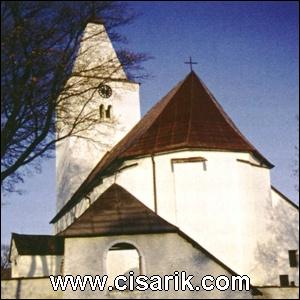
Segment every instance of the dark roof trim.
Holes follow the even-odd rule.
[[[128,134],[112,148],[111,151],[107,151],[102,158],[75,192],[70,199],[61,209],[49,223],[54,223],[60,219],[63,215],[80,201],[84,194],[91,190],[94,185],[95,179],[96,178],[100,180],[98,173],[101,168],[101,175],[104,175],[107,171],[107,169],[111,168],[116,165],[119,165],[122,160],[120,160],[118,155],[114,155],[114,151],[119,149],[124,143],[127,147],[127,141],[125,141],[125,138],[130,135],[137,130],[141,121],[145,122],[146,117],[150,115],[156,108],[157,106],[161,105],[162,101],[168,97],[170,97],[179,89],[183,82],[181,81],[164,97],[151,108],[135,126],[131,129]],[[159,116],[157,115],[155,119]],[[146,125],[150,126],[151,124]],[[146,155],[149,156],[149,154]]]
[[[241,159],[237,159],[238,162],[240,162],[248,164],[255,167],[264,168],[270,169],[270,167],[262,165],[263,164],[256,164],[246,160]]]
[[[61,209],[53,218],[50,222],[50,224],[54,224],[72,208],[81,201],[83,196],[87,193],[92,190],[95,185],[95,179],[93,182],[92,180],[98,168],[98,164],[97,164],[71,198]],[[208,151],[213,152],[217,151],[224,152],[228,152],[243,153],[247,152],[251,154],[252,153],[248,151],[238,150],[211,149],[205,148],[204,147],[198,148],[200,147],[190,148],[192,147],[186,148],[178,147],[178,149],[171,149],[173,150],[159,152],[154,155],[155,156],[167,154],[175,152],[188,151]],[[125,158],[124,160],[117,160],[114,165],[109,169],[113,171],[118,171],[117,167],[121,165],[123,161],[126,161],[138,159],[146,157],[152,157],[148,153],[147,155],[143,155],[132,157]],[[113,175],[112,173],[108,172],[99,177],[96,178],[96,181],[101,183],[101,179],[107,176]],[[106,156],[111,152],[109,151],[103,156]],[[273,164],[272,166],[265,168],[273,168]],[[128,167],[125,165],[124,169]],[[120,171],[122,170],[124,168],[121,168]]]
[[[200,157],[196,157],[180,158],[175,158],[171,159],[171,164],[178,163],[184,163],[199,162],[203,162],[207,161],[207,159],[199,156]]]
[[[272,189],[277,193],[286,201],[295,208],[299,210],[299,206],[292,201],[286,196],[283,194],[272,185],[271,188]]]
[[[217,107],[231,127],[238,135],[252,147],[252,150],[248,152],[250,152],[251,153],[260,160],[264,162],[269,168],[273,168],[275,166],[271,163],[262,155],[260,153],[250,142],[241,132],[234,123],[233,121],[225,111],[205,84],[200,78],[198,78],[204,88],[212,101],[213,101],[216,107]]]
[[[191,244],[194,247],[202,252],[227,271],[232,275],[236,276],[240,275],[234,271],[218,259],[213,255],[194,240],[187,235],[178,228],[178,227],[174,226],[174,230],[173,230],[169,232],[162,231],[164,232],[148,233],[150,232],[140,233],[124,233],[118,234],[116,233],[112,234],[90,235],[81,236],[76,235],[72,236],[67,236],[64,238],[87,238],[92,237],[113,236],[122,236],[130,235],[151,234],[161,234],[176,233],[181,237]],[[255,287],[250,284],[250,286],[254,293],[254,295],[262,295],[261,291],[260,291]]]
[[[119,232],[100,234],[91,234],[80,235],[78,234],[63,236],[63,232],[59,233],[58,236],[62,236],[66,239],[73,238],[86,238],[97,237],[116,236],[137,235],[159,234],[170,233],[177,233],[179,229],[178,228],[174,226],[174,229],[166,230],[158,230],[154,232],[152,232],[142,231],[138,233],[134,231],[129,231],[125,233],[124,232]]]
[[[171,232],[176,232],[177,228],[158,215],[121,186],[117,184],[113,184],[96,199],[80,216],[59,234],[59,236],[81,236],[106,235],[133,234]]]
[[[19,255],[64,255],[64,239],[63,237],[48,235],[32,235],[12,233],[10,251],[11,255],[12,242],[14,241],[16,247]]]
[[[208,251],[204,248],[198,243],[183,232],[182,231],[178,229],[178,234],[187,241],[192,244],[192,246],[201,251],[219,265],[231,274],[231,275],[238,276],[239,274],[234,271],[222,262]],[[250,286],[252,290],[252,295],[262,295],[264,294],[255,287],[250,284]]]
[[[99,178],[110,172],[115,165],[125,160],[143,155],[157,154],[163,151],[172,151],[185,148],[207,148],[217,150],[221,148],[225,150],[232,151],[249,152],[270,168],[274,167],[267,159],[263,157],[255,147],[246,139],[220,105],[202,81],[198,78],[193,70],[184,80],[179,83],[147,112],[144,116],[121,141],[110,150],[100,161],[62,209],[56,215],[50,222],[54,223],[70,209],[80,201],[82,196],[91,190]],[[202,141],[200,135],[195,141],[191,133],[190,124],[188,133],[183,130],[177,140],[174,137],[172,143],[158,146],[157,141],[163,138],[163,134],[157,137],[156,127],[160,128],[165,128],[165,118],[160,117],[166,115],[171,106],[171,116],[174,115],[172,103],[182,103],[181,100],[187,98],[182,94],[188,91],[193,91],[198,94],[190,96],[190,103],[197,102],[198,97],[202,97],[204,103],[208,108],[208,112],[216,118],[217,124],[222,123],[225,127],[227,131],[227,140],[235,140],[231,144],[227,141],[218,143],[213,140],[205,133]],[[191,124],[192,120],[198,120],[190,107],[189,113],[185,116],[186,122],[180,122],[187,125],[187,121]],[[148,144],[140,141],[148,134],[150,135],[145,139],[152,141],[152,136],[155,136],[155,143]],[[217,137],[221,135],[219,125],[214,130]],[[197,103],[198,111],[200,106]],[[173,120],[173,125],[177,123]],[[193,128],[198,128],[195,124]]]

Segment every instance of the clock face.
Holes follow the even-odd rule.
[[[109,98],[112,94],[112,90],[110,86],[103,84],[102,84],[98,87],[98,91],[101,97],[105,98]]]

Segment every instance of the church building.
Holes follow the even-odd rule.
[[[12,268],[12,279],[2,280],[2,298],[11,298],[192,298],[196,299],[207,298],[242,298],[247,299],[298,298],[299,276],[299,243],[298,236],[299,208],[271,184],[270,171],[274,166],[239,130],[197,74],[192,70],[141,118],[140,113],[139,84],[128,80],[103,25],[96,21],[88,23],[82,36],[77,58],[74,63],[74,73],[86,70],[84,79],[72,75],[67,83],[73,88],[74,95],[62,101],[62,105],[72,105],[71,118],[84,108],[87,114],[92,114],[97,120],[84,134],[84,138],[75,135],[62,140],[56,147],[57,211],[51,222],[53,226],[53,235],[28,235],[12,233],[10,256]],[[53,289],[48,276],[108,275],[108,285],[113,287],[113,279],[118,275],[133,276],[174,275],[183,272],[194,277],[192,282],[199,285],[203,276],[248,276],[251,280],[249,290],[216,289],[177,290],[172,282],[168,291],[148,289],[144,291],[93,290],[88,285],[84,291],[78,289],[74,292],[69,285],[65,291]],[[57,134],[63,134],[66,129],[62,127]]]

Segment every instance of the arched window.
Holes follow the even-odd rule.
[[[112,110],[112,106],[110,105],[108,105],[108,107],[106,111],[106,118],[110,119],[111,117]]]
[[[102,119],[100,120],[104,119],[105,115],[105,111],[104,106],[102,103],[99,108],[100,119]]]
[[[130,271],[134,271],[134,276],[137,276],[141,274],[141,259],[139,253],[136,248],[132,245],[127,243],[117,243],[110,248],[107,255],[107,265],[108,285],[113,285],[113,281],[115,277],[119,275],[123,275],[128,276]]]

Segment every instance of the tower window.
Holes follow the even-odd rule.
[[[289,255],[289,259],[290,267],[297,267],[298,265],[297,254],[297,250],[290,250],[288,251]]]
[[[289,285],[289,279],[288,275],[279,275],[280,281],[280,286],[284,287],[288,287]]]
[[[113,281],[115,277],[119,275],[124,275],[127,277],[130,275],[129,272],[132,271],[134,272],[134,277],[135,277],[141,274],[141,269],[140,256],[137,250],[133,245],[126,243],[118,243],[111,247],[108,252],[107,257],[107,270],[108,280],[113,280],[107,283],[113,285]]]
[[[111,114],[112,106],[110,105],[109,104],[106,110],[106,118],[110,119],[111,118]]]
[[[105,111],[104,106],[102,103],[99,108],[100,119],[102,119],[100,120],[104,119],[105,115]]]

